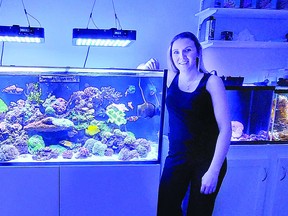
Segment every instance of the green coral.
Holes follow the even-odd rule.
[[[39,85],[39,83],[31,83],[30,85],[30,89],[28,94],[27,96],[27,100],[39,104],[43,103],[43,100],[41,100],[42,91]]]
[[[54,116],[56,111],[55,110],[53,107],[49,106],[48,105],[45,109],[45,114],[50,116]]]
[[[33,136],[29,138],[27,143],[28,145],[28,149],[29,153],[34,154],[41,149],[45,147],[45,144],[43,139],[42,136],[37,135],[33,135]]]
[[[4,113],[4,112],[8,111],[8,107],[2,99],[0,99],[0,113]]]
[[[113,123],[119,126],[123,124],[126,124],[127,122],[126,117],[125,119],[125,114],[124,112],[117,109],[113,107],[111,108],[106,111],[106,113],[109,117],[108,122]]]

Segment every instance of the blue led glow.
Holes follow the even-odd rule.
[[[129,40],[120,40],[102,39],[83,39],[79,38],[81,39],[77,39],[75,43],[80,46],[97,46],[114,47],[124,47],[128,45],[133,41]]]

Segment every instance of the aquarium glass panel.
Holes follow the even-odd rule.
[[[273,102],[272,110],[271,115],[273,121],[271,123],[271,130],[270,128],[271,134],[271,140],[274,141],[288,141],[288,91],[287,89],[285,90],[276,90],[275,92],[275,96]]]
[[[161,144],[163,125],[163,114],[165,93],[166,73],[162,71],[151,71],[120,69],[103,69],[20,67],[0,67],[0,163],[26,163],[43,162],[47,163],[118,162],[158,162],[159,151]]]
[[[274,87],[265,86],[261,87],[257,86],[242,86],[236,87],[228,87],[227,91],[227,95],[230,109],[231,116],[232,134],[231,141],[262,141],[269,140],[269,125],[271,121],[270,115],[274,91]]]

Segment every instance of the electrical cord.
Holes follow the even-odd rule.
[[[89,45],[87,50],[85,59],[83,67],[84,69],[86,66],[87,61],[89,54],[90,50],[90,46]]]
[[[120,21],[116,13],[114,2],[114,0],[112,0],[113,9],[114,13],[115,21],[116,29],[118,29],[117,23],[119,25],[119,29],[123,30],[122,29],[122,25],[121,27]]]
[[[23,7],[27,22],[28,22],[28,26],[30,27],[30,23],[29,19],[28,15],[29,16],[35,20],[39,25],[41,28],[41,24],[38,19],[37,19],[33,16],[27,12],[24,2],[24,0],[22,0],[22,3]]]
[[[87,27],[88,29],[90,21],[92,21],[92,22],[96,28],[97,30],[98,28],[93,19],[93,15],[92,17],[93,13],[93,11],[95,6],[96,0],[94,0],[94,1],[90,14],[87,25],[86,29]]]

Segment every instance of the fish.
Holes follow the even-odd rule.
[[[65,146],[68,147],[72,147],[73,145],[73,143],[71,141],[63,140],[59,142],[60,144]]]
[[[99,133],[100,131],[99,127],[96,125],[89,125],[85,131],[86,135],[93,136]]]
[[[124,96],[125,94],[125,98],[128,94],[134,94],[136,90],[136,87],[133,85],[129,85],[127,89],[127,91],[126,89]]]
[[[160,115],[160,108],[155,106],[155,105],[149,102],[146,102],[137,106],[137,115],[138,117],[147,118],[151,118],[155,116],[156,115]]]

